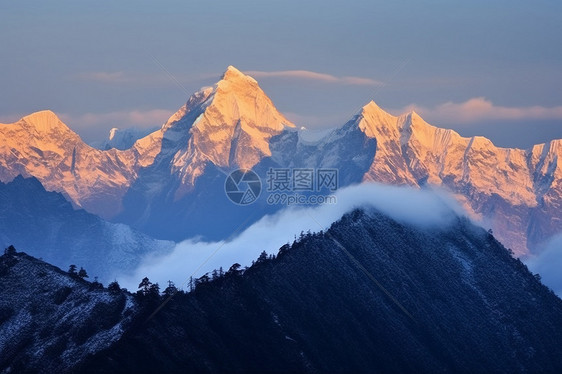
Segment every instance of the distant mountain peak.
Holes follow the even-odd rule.
[[[189,98],[185,106],[178,110],[163,127],[164,132],[170,129],[180,137],[189,135],[188,146],[185,152],[199,151],[185,156],[192,160],[187,164],[182,156],[177,156],[179,168],[186,168],[187,175],[198,175],[202,170],[190,170],[199,165],[203,165],[208,160],[220,167],[237,166],[247,168],[254,166],[265,156],[270,156],[269,139],[286,128],[295,126],[278,111],[270,99],[259,86],[256,80],[241,72],[233,66],[229,66],[223,75],[221,80],[212,87],[203,88]]]
[[[119,130],[119,128],[115,127],[110,130],[108,138],[109,140],[113,140],[114,139],[116,134]]]
[[[55,113],[50,110],[44,110],[35,112],[22,118],[20,121],[22,121],[33,127],[37,130],[43,132],[48,132],[54,129],[62,129],[66,131],[71,131],[60,119]]]
[[[410,118],[412,118],[412,120],[417,119],[422,119],[423,121],[423,118],[414,110],[410,111],[409,114]]]
[[[371,100],[367,103],[367,104],[363,106],[362,110],[364,111],[362,112],[378,112],[382,111],[382,112],[386,113],[375,101]]]
[[[221,78],[222,81],[227,81],[246,80],[254,82],[252,83],[257,83],[257,81],[251,77],[243,73],[232,65],[230,65],[224,73]]]
[[[387,121],[390,120],[395,121],[396,117],[391,114],[387,112],[372,100],[370,102],[363,106],[360,112],[360,116],[364,118],[374,119],[377,120],[382,119]]]
[[[247,95],[251,93],[263,94],[263,92],[255,79],[250,76],[243,73],[234,67],[233,66],[229,66],[222,76],[220,81],[215,86],[215,92],[238,93],[238,94]]]
[[[58,120],[60,119],[58,117],[53,111],[49,110],[42,110],[30,114],[24,117],[23,118],[23,119],[36,121],[53,119]]]
[[[373,138],[377,136],[381,132],[387,135],[396,131],[396,117],[385,111],[372,100],[364,106],[363,106],[358,115],[356,121],[358,126],[368,137]]]
[[[397,116],[390,114],[373,101],[368,102],[342,128],[331,131],[313,141],[300,141],[302,137],[287,130],[295,127],[275,106],[256,81],[233,66],[229,66],[218,82],[197,92],[158,130],[143,137],[123,130],[113,130],[110,139],[113,149],[103,151],[89,147],[51,111],[36,112],[12,124],[0,125],[0,181],[10,181],[19,174],[37,177],[47,190],[61,192],[77,206],[110,219],[130,208],[124,207],[125,196],[131,191],[147,198],[146,212],[149,216],[155,196],[173,196],[174,202],[194,190],[196,180],[207,172],[207,167],[211,165],[224,172],[236,168],[252,168],[263,160],[288,165],[339,167],[349,175],[344,182],[374,181],[391,184],[419,186],[433,185],[442,186],[459,196],[459,200],[477,214],[493,221],[495,233],[518,254],[528,253],[528,248],[538,248],[545,236],[560,232],[562,204],[562,140],[555,140],[537,145],[527,150],[495,147],[489,140],[479,137],[465,138],[452,130],[435,127],[425,121],[414,111]],[[123,222],[137,222],[128,218]]]

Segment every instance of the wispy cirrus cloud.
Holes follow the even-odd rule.
[[[244,73],[255,78],[283,78],[309,80],[336,84],[366,86],[384,86],[382,82],[367,77],[347,76],[341,77],[329,74],[305,70],[264,71],[254,71],[244,71]],[[111,72],[101,71],[92,71],[90,72],[84,72],[72,75],[70,79],[81,81],[99,82],[103,83],[150,84],[155,84],[170,83],[170,78],[169,74],[115,71]],[[221,74],[201,74],[196,76],[188,75],[180,75],[174,74],[173,79],[184,82],[197,81],[214,78],[219,79]]]
[[[476,97],[460,103],[448,102],[432,107],[421,106],[414,104],[409,105],[398,110],[391,110],[395,114],[400,114],[414,110],[423,117],[430,121],[462,124],[466,124],[478,122],[500,120],[511,120],[515,121],[526,120],[562,120],[562,105],[553,107],[537,106],[512,107],[496,105],[491,101],[483,97]]]
[[[344,76],[340,77],[328,74],[305,70],[286,70],[282,71],[245,71],[245,73],[255,78],[284,78],[301,79],[318,81],[323,82],[350,85],[375,86],[383,86],[382,82],[370,78],[351,76]]]
[[[542,283],[552,289],[558,296],[562,298],[562,272],[560,271],[562,264],[562,233],[549,239],[544,249],[538,256],[529,258],[525,261],[531,270],[540,274],[542,278]]]

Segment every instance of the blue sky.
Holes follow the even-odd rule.
[[[61,1],[41,2],[0,0],[0,122],[9,122],[36,110],[52,109],[87,141],[103,138],[111,127],[157,127],[196,90],[217,80],[229,64],[243,71],[251,71],[278,108],[299,124],[313,128],[339,126],[371,99],[395,114],[414,108],[429,122],[438,126],[453,128],[465,135],[486,135],[499,145],[524,147],[536,142],[562,137],[562,3],[558,1],[384,1],[219,1],[207,2],[173,1]]]

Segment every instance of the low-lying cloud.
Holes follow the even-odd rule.
[[[130,277],[118,278],[121,284],[134,292],[141,278],[146,276],[162,285],[171,280],[179,286],[184,285],[191,275],[195,278],[220,267],[226,271],[233,263],[239,263],[244,266],[249,265],[265,250],[268,254],[275,254],[282,245],[292,242],[303,231],[317,232],[327,228],[346,213],[358,207],[367,208],[372,207],[399,221],[425,228],[434,227],[443,227],[457,215],[465,213],[450,196],[443,192],[367,183],[344,188],[336,192],[337,204],[325,205],[314,207],[294,207],[285,209],[273,215],[265,216],[231,241],[210,242],[200,241],[193,239],[178,243],[171,254],[163,256],[151,256],[145,259],[136,271]]]
[[[540,275],[542,279],[542,283],[550,288],[560,297],[562,297],[562,234],[559,234],[551,239],[545,249],[537,257],[529,259],[526,262],[531,271]]]

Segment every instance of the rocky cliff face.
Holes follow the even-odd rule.
[[[25,117],[13,124],[0,124],[0,181],[9,182],[18,175],[26,177],[36,177],[49,190],[63,193],[76,207],[83,207],[95,213],[115,214],[121,207],[120,201],[136,175],[138,168],[134,153],[115,150],[101,151],[88,146],[51,111],[41,111]]]
[[[559,158],[562,152],[562,140],[556,140],[524,150],[497,147],[484,137],[464,138],[454,131],[433,127],[414,112],[396,117],[385,112],[372,101],[344,126],[313,142],[305,141],[300,132],[280,113],[254,80],[230,66],[219,82],[194,94],[160,129],[137,141],[127,150],[100,150],[89,147],[50,111],[34,113],[13,124],[0,124],[0,181],[7,182],[19,175],[36,177],[49,190],[63,193],[74,205],[106,218],[131,224],[162,238],[182,239],[198,232],[197,227],[211,224],[212,220],[191,221],[185,214],[206,208],[196,204],[197,196],[223,192],[224,175],[236,168],[256,168],[262,171],[268,166],[331,167],[340,169],[340,186],[369,181],[420,187],[441,186],[453,193],[465,207],[491,227],[500,239],[518,255],[524,255],[539,248],[548,237],[562,230],[562,173]],[[161,230],[154,225],[163,220],[171,231]],[[224,215],[220,203],[215,203],[216,216]]]
[[[364,176],[364,180],[418,186],[432,185],[444,187],[455,194],[463,204],[493,228],[502,241],[520,255],[527,253],[528,248],[536,248],[546,238],[562,230],[561,215],[559,211],[562,171],[559,158],[562,154],[562,140],[554,140],[547,144],[541,144],[527,150],[495,147],[491,141],[483,137],[464,138],[454,131],[437,128],[427,123],[414,112],[397,117],[390,116],[372,102],[365,106],[354,121],[366,136],[377,139],[377,151],[369,170]]]
[[[13,124],[0,124],[0,181],[9,182],[18,175],[37,177],[48,190],[62,193],[75,205],[106,218],[113,217],[123,210],[122,201],[126,192],[135,182],[148,184],[145,193],[152,194],[170,181],[160,181],[159,186],[151,183],[146,171],[165,174],[170,179],[179,180],[179,186],[175,192],[178,197],[192,189],[196,179],[204,173],[205,168],[209,163],[221,168],[250,168],[263,158],[270,155],[269,138],[294,125],[278,112],[254,79],[243,74],[233,67],[229,67],[221,79],[214,87],[206,88],[197,93],[157,131],[139,140],[129,149],[124,151],[113,149],[102,151],[88,146],[51,111],[41,111],[28,116]]]

